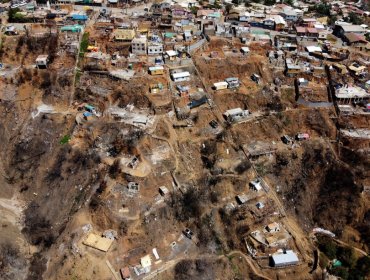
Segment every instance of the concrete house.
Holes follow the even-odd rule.
[[[119,41],[132,41],[134,39],[135,35],[135,31],[132,29],[115,29],[113,32],[114,40]]]
[[[144,37],[134,38],[131,42],[131,52],[134,54],[141,55],[145,55],[147,50],[147,38],[143,36]]]
[[[36,67],[40,69],[46,69],[49,61],[49,56],[47,55],[39,55],[36,59]]]
[[[285,252],[274,254],[272,255],[270,261],[270,265],[274,267],[281,267],[293,265],[297,265],[299,262],[299,260],[296,254],[291,250],[290,250],[283,251]]]
[[[333,31],[333,34],[341,38],[343,38],[350,33],[354,33],[356,34],[363,35],[366,33],[366,29],[365,29],[360,25],[354,25],[350,24],[352,25],[336,25]]]
[[[184,71],[186,72],[172,73],[171,76],[172,80],[175,82],[187,81],[190,80],[190,73],[188,71]]]
[[[148,45],[148,55],[159,55],[163,53],[163,44],[161,43],[153,42],[149,42]]]

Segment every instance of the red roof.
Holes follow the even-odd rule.
[[[296,32],[299,33],[305,33],[306,32],[306,28],[304,27],[296,27]]]
[[[310,33],[318,33],[318,32],[316,28],[307,28],[307,32]]]

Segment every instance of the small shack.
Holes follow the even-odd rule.
[[[191,80],[190,79],[190,73],[187,71],[184,72],[174,73],[171,74],[171,76],[174,82],[178,82]]]
[[[271,257],[270,263],[272,267],[283,267],[287,266],[296,265],[299,263],[299,260],[296,254],[291,250],[287,250],[282,253],[273,254]]]
[[[113,240],[108,238],[102,237],[91,232],[83,242],[84,245],[97,249],[104,252],[107,252],[111,246],[113,242]]]
[[[164,67],[162,66],[151,66],[153,67],[149,67],[149,73],[152,75],[160,75],[164,74]]]
[[[249,111],[247,110],[243,110],[240,108],[237,108],[228,110],[224,113],[224,117],[225,117],[227,121],[231,122],[235,122],[240,120],[244,118],[249,115]]]
[[[226,77],[225,82],[227,82],[228,86],[228,88],[236,88],[240,86],[240,84],[239,79],[234,77],[229,77],[231,78],[227,78]]]
[[[46,69],[49,61],[49,56],[47,55],[39,55],[36,59],[36,67],[39,69]]]
[[[214,89],[216,90],[220,90],[227,89],[228,87],[228,83],[224,81],[220,82],[217,82],[213,84]]]

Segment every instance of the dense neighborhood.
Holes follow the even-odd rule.
[[[369,244],[370,228],[370,14],[367,1],[225,0],[167,0],[163,1],[121,0],[13,0],[0,2],[0,138],[3,144],[0,150],[0,211],[3,230],[0,234],[0,279],[368,279],[370,272]]]

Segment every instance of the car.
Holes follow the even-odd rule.
[[[192,239],[193,235],[193,233],[190,229],[186,228],[183,232],[183,233],[187,238]]]

